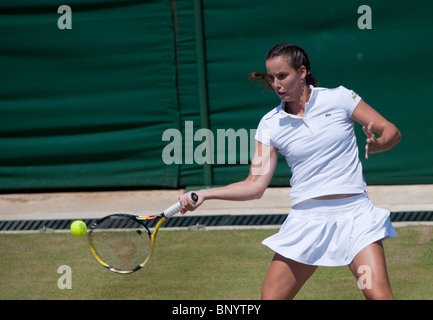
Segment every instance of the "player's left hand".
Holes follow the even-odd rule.
[[[366,152],[365,153],[365,158],[368,159],[370,154],[375,153],[376,147],[380,146],[379,145],[378,139],[372,129],[374,123],[370,122],[367,127],[363,126],[363,130],[367,137],[366,141],[367,143],[365,147]]]

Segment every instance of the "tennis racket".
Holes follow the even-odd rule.
[[[109,215],[98,220],[90,226],[88,236],[90,249],[97,261],[109,270],[116,273],[123,274],[130,274],[135,272],[142,268],[149,260],[155,247],[156,236],[160,227],[164,221],[179,212],[180,208],[180,201],[167,208],[162,214],[150,216],[138,216],[120,213]],[[147,225],[151,220],[157,222],[152,233]],[[194,193],[190,193],[190,200],[195,203],[198,201],[198,196]]]

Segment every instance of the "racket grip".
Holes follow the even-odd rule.
[[[170,218],[172,216],[176,214],[180,211],[180,202],[177,202],[168,208],[164,211],[164,215],[166,218]],[[195,203],[198,201],[198,197],[197,194],[192,192],[190,195],[190,198],[193,203]]]

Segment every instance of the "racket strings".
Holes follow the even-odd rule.
[[[149,232],[142,224],[128,217],[111,217],[96,226],[92,233],[91,243],[96,253],[106,264],[119,270],[133,270],[143,263],[147,259],[151,252],[151,241]]]

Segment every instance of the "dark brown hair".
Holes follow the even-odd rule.
[[[309,59],[307,54],[304,49],[299,46],[293,44],[287,43],[281,43],[272,47],[268,52],[266,56],[266,60],[281,56],[286,57],[291,67],[297,70],[303,65],[307,71],[307,75],[305,79],[307,85],[318,86],[318,82],[315,78],[310,71],[311,67]],[[249,79],[252,80],[257,78],[262,81],[263,81],[266,87],[272,88],[270,84],[269,77],[267,74],[260,72],[254,72],[250,74]]]

